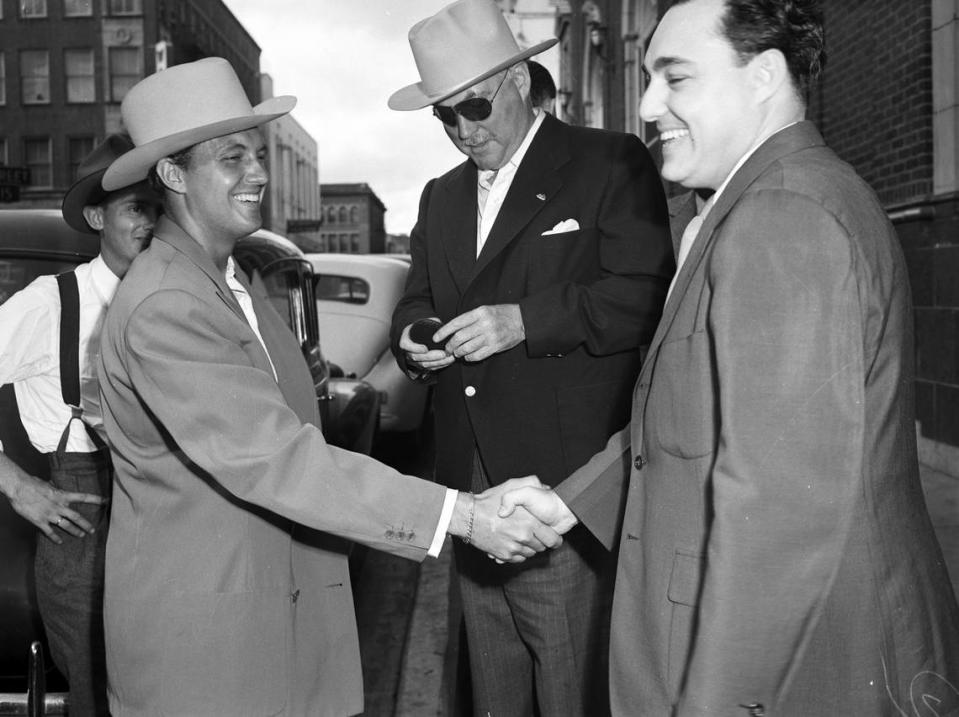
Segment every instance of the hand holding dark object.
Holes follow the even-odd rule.
[[[430,318],[424,318],[416,321],[411,324],[409,332],[409,338],[415,342],[426,346],[428,350],[444,350],[445,342],[437,342],[433,340],[433,336],[438,329],[442,327],[442,322],[436,319]]]

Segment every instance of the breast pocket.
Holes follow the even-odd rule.
[[[709,340],[705,331],[697,331],[685,337],[662,343],[658,351],[646,411],[646,435],[668,453],[683,458],[700,458],[715,451],[716,422]]]
[[[597,242],[598,231],[594,227],[553,234],[531,236],[529,255],[529,293],[533,293],[555,284],[568,281],[583,281],[597,276],[599,272],[599,260]]]

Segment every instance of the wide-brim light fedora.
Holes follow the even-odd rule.
[[[78,231],[95,234],[99,232],[90,227],[83,215],[83,207],[100,204],[109,194],[102,186],[102,179],[109,166],[121,156],[134,148],[134,144],[128,136],[121,134],[111,134],[80,162],[77,173],[78,179],[67,191],[62,202],[61,209],[65,222]]]
[[[442,101],[521,61],[540,53],[559,41],[554,37],[524,50],[519,47],[501,11],[493,0],[458,0],[418,23],[409,30],[409,41],[421,80],[394,92],[388,100],[388,106],[395,110],[416,110]]]
[[[132,87],[122,101],[121,114],[124,126],[136,147],[113,163],[103,177],[102,186],[109,191],[135,183],[146,178],[150,170],[160,159],[207,140],[259,126],[290,112],[296,104],[296,97],[282,96],[268,99],[254,107],[250,103],[232,66],[223,58],[212,57],[170,67],[147,77]]]

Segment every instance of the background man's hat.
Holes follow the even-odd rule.
[[[274,97],[252,107],[232,66],[223,58],[206,58],[197,61],[173,66],[145,78],[131,88],[121,104],[121,117],[136,147],[112,164],[103,179],[103,188],[112,190],[138,182],[146,178],[150,170],[160,159],[209,139],[250,129],[289,113],[296,104],[296,98],[291,96]]]
[[[409,42],[422,81],[397,90],[388,100],[388,106],[395,110],[414,110],[438,103],[517,63],[541,52],[558,42],[555,37],[524,50],[520,49],[501,11],[493,0],[459,0],[413,26],[409,32]]]
[[[122,155],[134,148],[134,144],[128,136],[121,134],[111,134],[88,155],[81,162],[78,168],[78,179],[68,190],[63,199],[61,210],[64,218],[71,227],[79,231],[96,234],[98,232],[90,227],[83,216],[82,210],[85,206],[98,205],[107,197],[108,193],[102,186],[102,179],[109,166]]]

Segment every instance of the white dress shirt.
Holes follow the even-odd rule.
[[[71,417],[71,409],[63,403],[60,376],[60,302],[57,280],[53,274],[39,277],[0,306],[0,384],[13,383],[23,425],[31,442],[37,450],[47,454],[56,450],[63,431]],[[75,268],[80,301],[79,324],[79,364],[83,420],[105,438],[102,419],[96,370],[103,317],[120,281],[100,256]],[[66,448],[67,452],[93,452],[98,448],[78,423],[71,427]]]
[[[535,109],[535,118],[522,143],[505,165],[497,170],[482,170],[478,171],[477,192],[477,239],[476,256],[480,253],[505,199],[514,177],[533,139],[544,119],[546,113]]]

